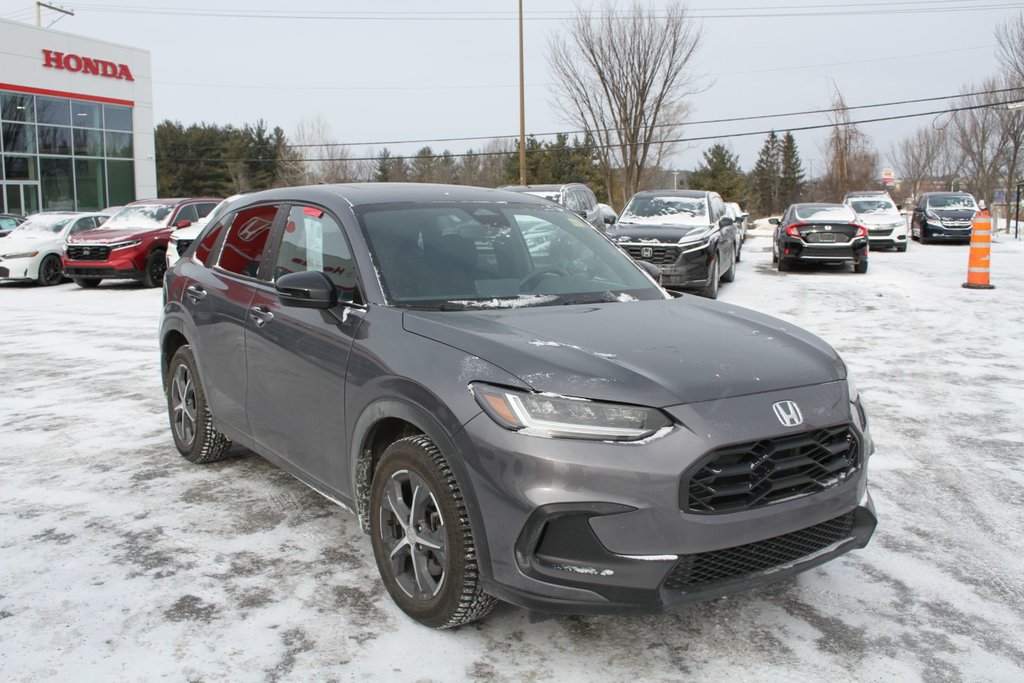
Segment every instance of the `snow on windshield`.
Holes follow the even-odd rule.
[[[127,206],[121,209],[103,224],[100,228],[107,229],[136,228],[151,228],[164,227],[166,221],[172,212],[172,205],[146,204],[145,205]]]
[[[967,210],[976,211],[978,207],[973,197],[969,195],[938,195],[929,197],[927,204],[927,208],[931,209],[946,210]]]
[[[637,222],[663,224],[708,224],[706,200],[701,197],[657,196],[643,196],[632,199],[623,212],[619,222]]]
[[[876,198],[872,199],[852,200],[850,205],[857,214],[883,214],[898,213],[896,206],[892,201],[886,198]]]
[[[819,205],[806,205],[797,207],[796,212],[797,217],[801,220],[828,221],[851,221],[855,220],[856,216],[851,208],[842,205],[824,204]]]
[[[38,215],[30,217],[13,232],[40,232],[59,233],[64,226],[73,218],[69,216],[57,216]]]

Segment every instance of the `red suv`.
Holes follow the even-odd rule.
[[[165,254],[170,236],[175,229],[186,227],[208,214],[221,200],[216,198],[140,200],[124,206],[98,228],[72,235],[64,245],[63,262],[63,273],[81,287],[95,287],[104,279],[137,279],[148,287],[160,287],[166,267]]]

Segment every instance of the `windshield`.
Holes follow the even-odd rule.
[[[556,207],[499,203],[450,203],[375,205],[357,209],[357,215],[386,295],[393,305],[451,310],[630,301],[640,299],[663,299],[668,296],[628,257],[591,226],[572,213]]]
[[[899,212],[894,203],[889,198],[872,198],[870,199],[854,199],[850,201],[851,208],[858,214],[898,214]]]
[[[72,220],[73,216],[61,215],[47,215],[42,214],[31,216],[11,233],[11,235],[29,233],[29,232],[40,233],[58,233]]]
[[[855,220],[856,216],[851,208],[843,205],[831,204],[810,204],[806,205],[797,205],[795,212],[798,219],[804,221],[844,221],[851,222]]]
[[[655,196],[645,195],[633,197],[624,209],[619,221],[621,223],[637,223],[675,225],[708,225],[706,200],[702,197],[672,196]]]
[[[952,195],[938,195],[929,197],[927,201],[927,208],[931,209],[946,210],[965,210],[976,211],[978,207],[972,195]]]
[[[165,227],[166,221],[174,209],[171,205],[155,204],[143,204],[139,205],[127,206],[117,212],[102,225],[99,229],[150,228],[156,228]]]

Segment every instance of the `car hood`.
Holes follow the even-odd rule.
[[[629,224],[617,223],[614,229],[607,230],[607,236],[615,242],[630,243],[642,242],[675,244],[685,237],[708,230],[710,226],[706,224],[692,225],[636,224]]]
[[[80,232],[68,238],[67,243],[72,244],[111,244],[154,235],[161,232],[170,234],[172,229],[165,227],[158,228],[130,228],[108,229],[101,228]]]
[[[521,379],[535,391],[659,407],[711,400],[834,381],[846,377],[841,360],[828,344],[803,329],[750,310],[685,295],[680,299],[478,311],[442,312],[406,311],[403,324],[407,331],[473,354]]]
[[[0,243],[0,255],[30,250],[42,251],[48,249],[58,249],[64,243],[61,234],[47,233],[31,233],[13,234],[4,237]]]
[[[941,218],[948,220],[956,220],[961,221],[968,220],[972,220],[976,212],[974,210],[966,209],[939,209],[931,208],[930,211]]]

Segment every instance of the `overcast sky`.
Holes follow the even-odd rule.
[[[323,116],[335,142],[353,143],[352,156],[371,155],[385,144],[394,152],[408,154],[425,145],[460,153],[483,142],[440,139],[518,134],[517,3],[473,0],[345,0],[269,0],[91,1],[63,2],[76,15],[55,21],[60,15],[44,10],[42,23],[58,30],[151,50],[156,119],[241,125],[261,118],[293,135],[299,123]],[[745,171],[753,165],[765,135],[741,136],[737,134],[827,123],[823,114],[710,124],[700,121],[828,108],[833,83],[852,106],[952,95],[996,72],[994,28],[1024,10],[1024,3],[1005,0],[858,1],[852,0],[696,0],[688,5],[702,27],[703,41],[692,66],[703,77],[704,91],[692,98],[693,111],[683,137],[718,136],[738,154]],[[547,59],[549,41],[564,35],[565,18],[576,9],[573,0],[525,0],[527,132],[540,134],[575,128],[556,114]],[[934,120],[929,117],[863,125],[885,160],[893,143]],[[823,131],[794,132],[808,170],[820,172]],[[851,112],[854,120],[942,109],[941,101]],[[34,23],[34,4],[21,0],[0,0],[0,17]],[[674,158],[678,168],[692,168],[714,140],[691,143]],[[600,7],[598,2],[581,2],[581,7]]]

